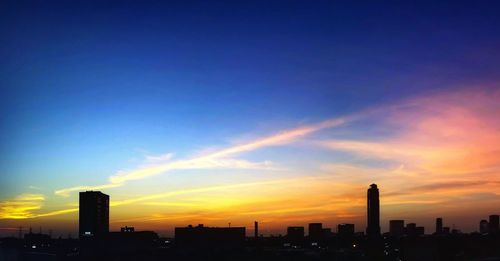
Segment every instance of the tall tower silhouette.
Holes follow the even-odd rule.
[[[379,191],[376,184],[371,184],[367,192],[367,227],[366,231],[368,236],[372,237],[376,237],[380,235],[380,210],[379,195]]]
[[[437,218],[436,221],[436,229],[435,233],[438,234],[442,234],[443,222],[442,218]]]
[[[79,197],[79,237],[88,237],[101,236],[109,232],[109,196],[105,194],[98,191],[89,191],[85,192],[80,192]]]
[[[258,236],[258,232],[259,234],[258,227],[258,223],[256,220],[254,223],[254,236],[257,240]]]

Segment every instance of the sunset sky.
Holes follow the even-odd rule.
[[[0,236],[17,234],[17,226],[51,229],[54,235],[78,234],[78,191],[99,190],[111,196],[110,225],[112,231],[126,225],[170,236],[174,227],[201,223],[211,226],[246,226],[250,235],[254,221],[259,221],[262,234],[285,233],[286,226],[320,222],[333,229],[338,223],[354,223],[358,232],[366,229],[366,190],[372,182],[380,188],[382,232],[387,231],[389,219],[400,219],[426,226],[426,233],[433,232],[435,217],[443,217],[445,225],[469,232],[478,230],[480,220],[491,214],[500,214],[500,14],[500,1],[387,3],[316,1],[141,1],[137,3],[125,1],[1,1],[0,12]]]

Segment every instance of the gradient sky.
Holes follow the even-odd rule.
[[[143,1],[139,4],[126,1],[1,1],[0,10],[0,235],[13,235],[17,226],[52,229],[55,235],[77,234],[78,191],[97,189],[111,196],[110,222],[112,231],[126,225],[170,235],[174,226],[203,223],[212,226],[238,225],[250,227],[258,219],[264,234],[283,233],[287,225],[305,225],[310,222],[323,222],[328,228],[344,222],[355,223],[357,232],[365,230],[366,190],[373,181],[380,186],[382,231],[386,231],[389,218],[425,225],[430,233],[435,217],[443,217],[445,224],[468,232],[478,230],[479,220],[500,212],[500,15],[500,1],[385,2],[283,1]]]

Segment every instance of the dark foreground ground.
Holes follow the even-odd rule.
[[[313,240],[306,238],[292,241],[285,237],[274,237],[248,238],[242,242],[205,242],[201,241],[193,242],[176,242],[172,239],[141,235],[80,240],[76,239],[51,239],[46,237],[22,239],[14,238],[6,238],[0,239],[0,261],[23,260],[277,260],[428,260],[500,260],[500,235],[462,234],[450,235],[442,235],[407,237],[396,238],[387,236],[376,239],[368,239],[363,236],[354,236],[345,238],[335,237],[318,240]]]

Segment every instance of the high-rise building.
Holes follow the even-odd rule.
[[[310,223],[308,227],[309,238],[313,240],[318,240],[323,238],[323,230],[322,223]]]
[[[435,233],[438,234],[442,234],[443,222],[442,218],[437,218],[436,221],[436,229]]]
[[[498,233],[499,231],[499,215],[490,215],[489,218],[489,232],[493,234]]]
[[[443,227],[443,234],[450,234],[450,227]]]
[[[304,227],[288,227],[287,230],[287,237],[290,241],[295,242],[299,242],[303,240],[304,238]]]
[[[367,192],[367,236],[380,236],[380,224],[379,220],[380,214],[379,191],[376,184],[371,184]]]
[[[79,197],[79,237],[85,237],[100,236],[109,233],[109,196],[101,192],[97,191],[88,191],[86,192],[80,192]]]
[[[322,231],[322,235],[324,238],[328,238],[332,236],[332,232],[331,228],[323,228]]]
[[[425,228],[422,226],[417,226],[419,227],[415,227],[415,232],[417,236],[424,235],[425,233]]]
[[[479,226],[479,230],[481,234],[487,234],[489,231],[489,225],[488,221],[483,219],[482,221],[481,219]]]
[[[416,227],[416,223],[408,223],[406,226],[406,235],[411,236],[416,236],[417,234]]]
[[[404,231],[405,229],[404,224],[404,220],[390,220],[389,223],[390,233],[392,236],[399,237],[404,235]]]
[[[338,224],[337,228],[337,232],[340,237],[350,237],[354,236],[355,227],[354,224],[348,224],[342,223],[344,224]]]
[[[254,223],[254,237],[257,238],[258,238],[258,234],[259,232],[258,227],[258,223],[256,220]]]

